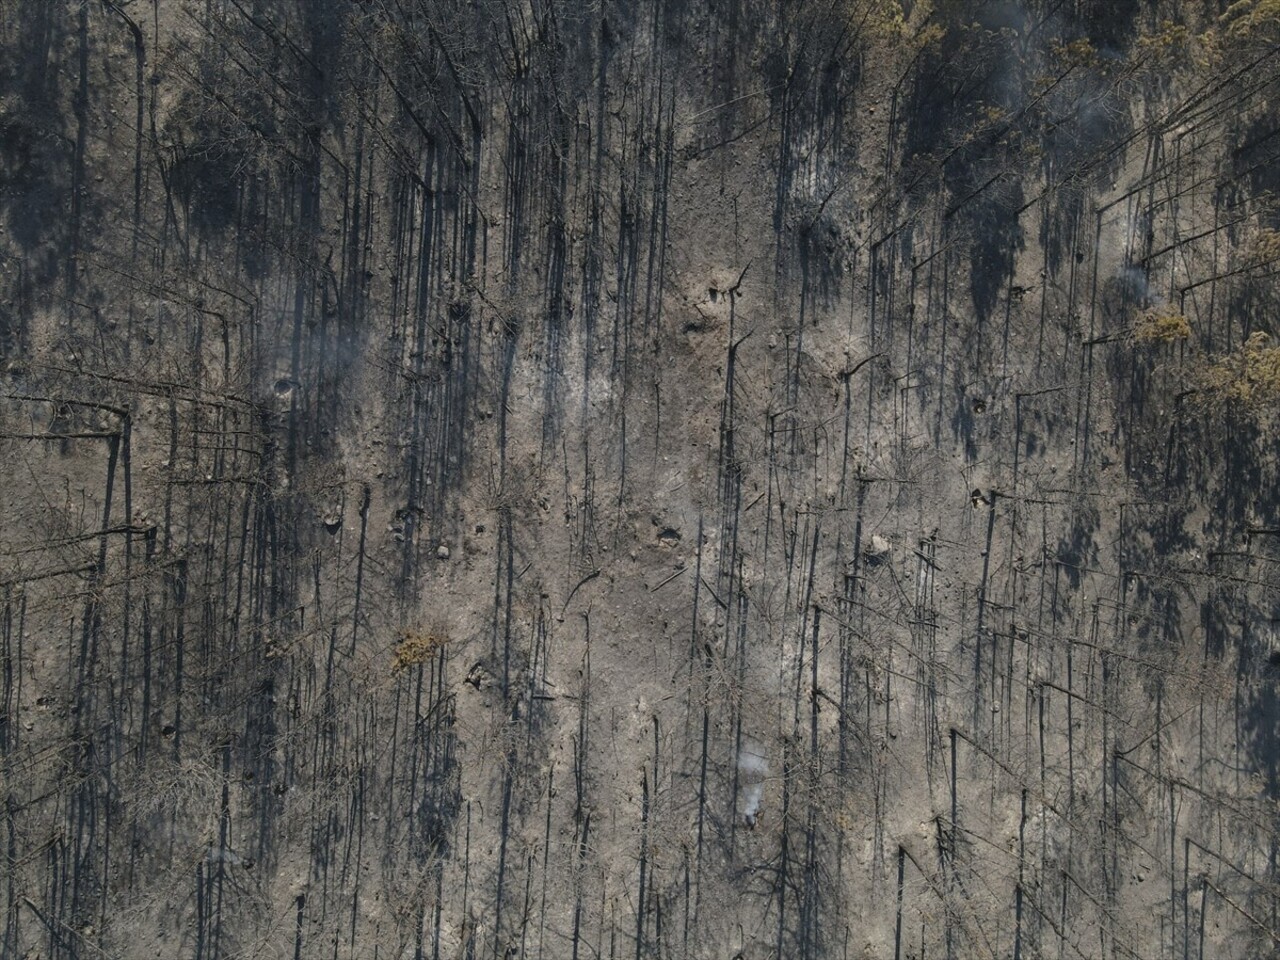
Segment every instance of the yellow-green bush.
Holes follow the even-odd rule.
[[[1261,264],[1280,259],[1280,231],[1271,229],[1263,229],[1253,238],[1249,245],[1249,251],[1253,258]]]
[[[1264,28],[1280,24],[1280,0],[1238,0],[1229,6],[1219,19],[1224,24],[1229,35],[1240,36],[1248,36]]]
[[[1213,402],[1232,404],[1253,411],[1258,411],[1280,400],[1280,347],[1272,346],[1269,335],[1263,332],[1254,332],[1240,349],[1223,357],[1208,367],[1201,378],[1201,387],[1207,399]]]
[[[448,642],[448,638],[440,635],[416,630],[405,630],[402,634],[402,639],[395,649],[392,670],[397,672],[408,667],[426,662]]]
[[[1189,338],[1192,332],[1190,324],[1186,317],[1171,306],[1152,307],[1138,314],[1133,325],[1132,336],[1134,341],[1142,344],[1171,343]]]

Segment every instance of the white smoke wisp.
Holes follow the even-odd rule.
[[[239,865],[243,862],[241,858],[227,847],[210,847],[207,852],[206,859],[211,863],[216,863],[220,862],[235,865]]]
[[[747,742],[739,752],[737,761],[740,778],[740,789],[739,808],[745,824],[749,828],[754,827],[763,795],[763,781],[768,772],[768,763],[763,750],[758,744]]]

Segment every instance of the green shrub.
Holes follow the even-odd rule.
[[[1190,324],[1186,317],[1171,306],[1152,307],[1138,314],[1132,327],[1132,335],[1134,342],[1142,344],[1153,344],[1170,343],[1188,339],[1192,333]]]
[[[1254,332],[1242,347],[1209,366],[1200,378],[1202,391],[1211,402],[1230,404],[1255,412],[1280,401],[1280,347],[1270,345],[1270,336],[1263,332]]]

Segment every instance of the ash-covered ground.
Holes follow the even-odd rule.
[[[8,0],[0,4],[0,606],[0,956],[18,958],[940,958],[1248,958],[1273,955],[1279,942],[1280,518],[1275,438],[1280,389],[1275,273],[1280,257],[1280,9],[1274,0],[783,0]]]

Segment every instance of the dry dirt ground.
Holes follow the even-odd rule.
[[[1274,205],[1278,13],[1273,2],[838,0],[832,3],[309,0],[0,2],[0,754],[4,800],[0,957],[711,958],[1260,957],[1280,944],[1276,739],[1280,534],[1274,437],[1280,353],[1270,348],[1280,227]]]

